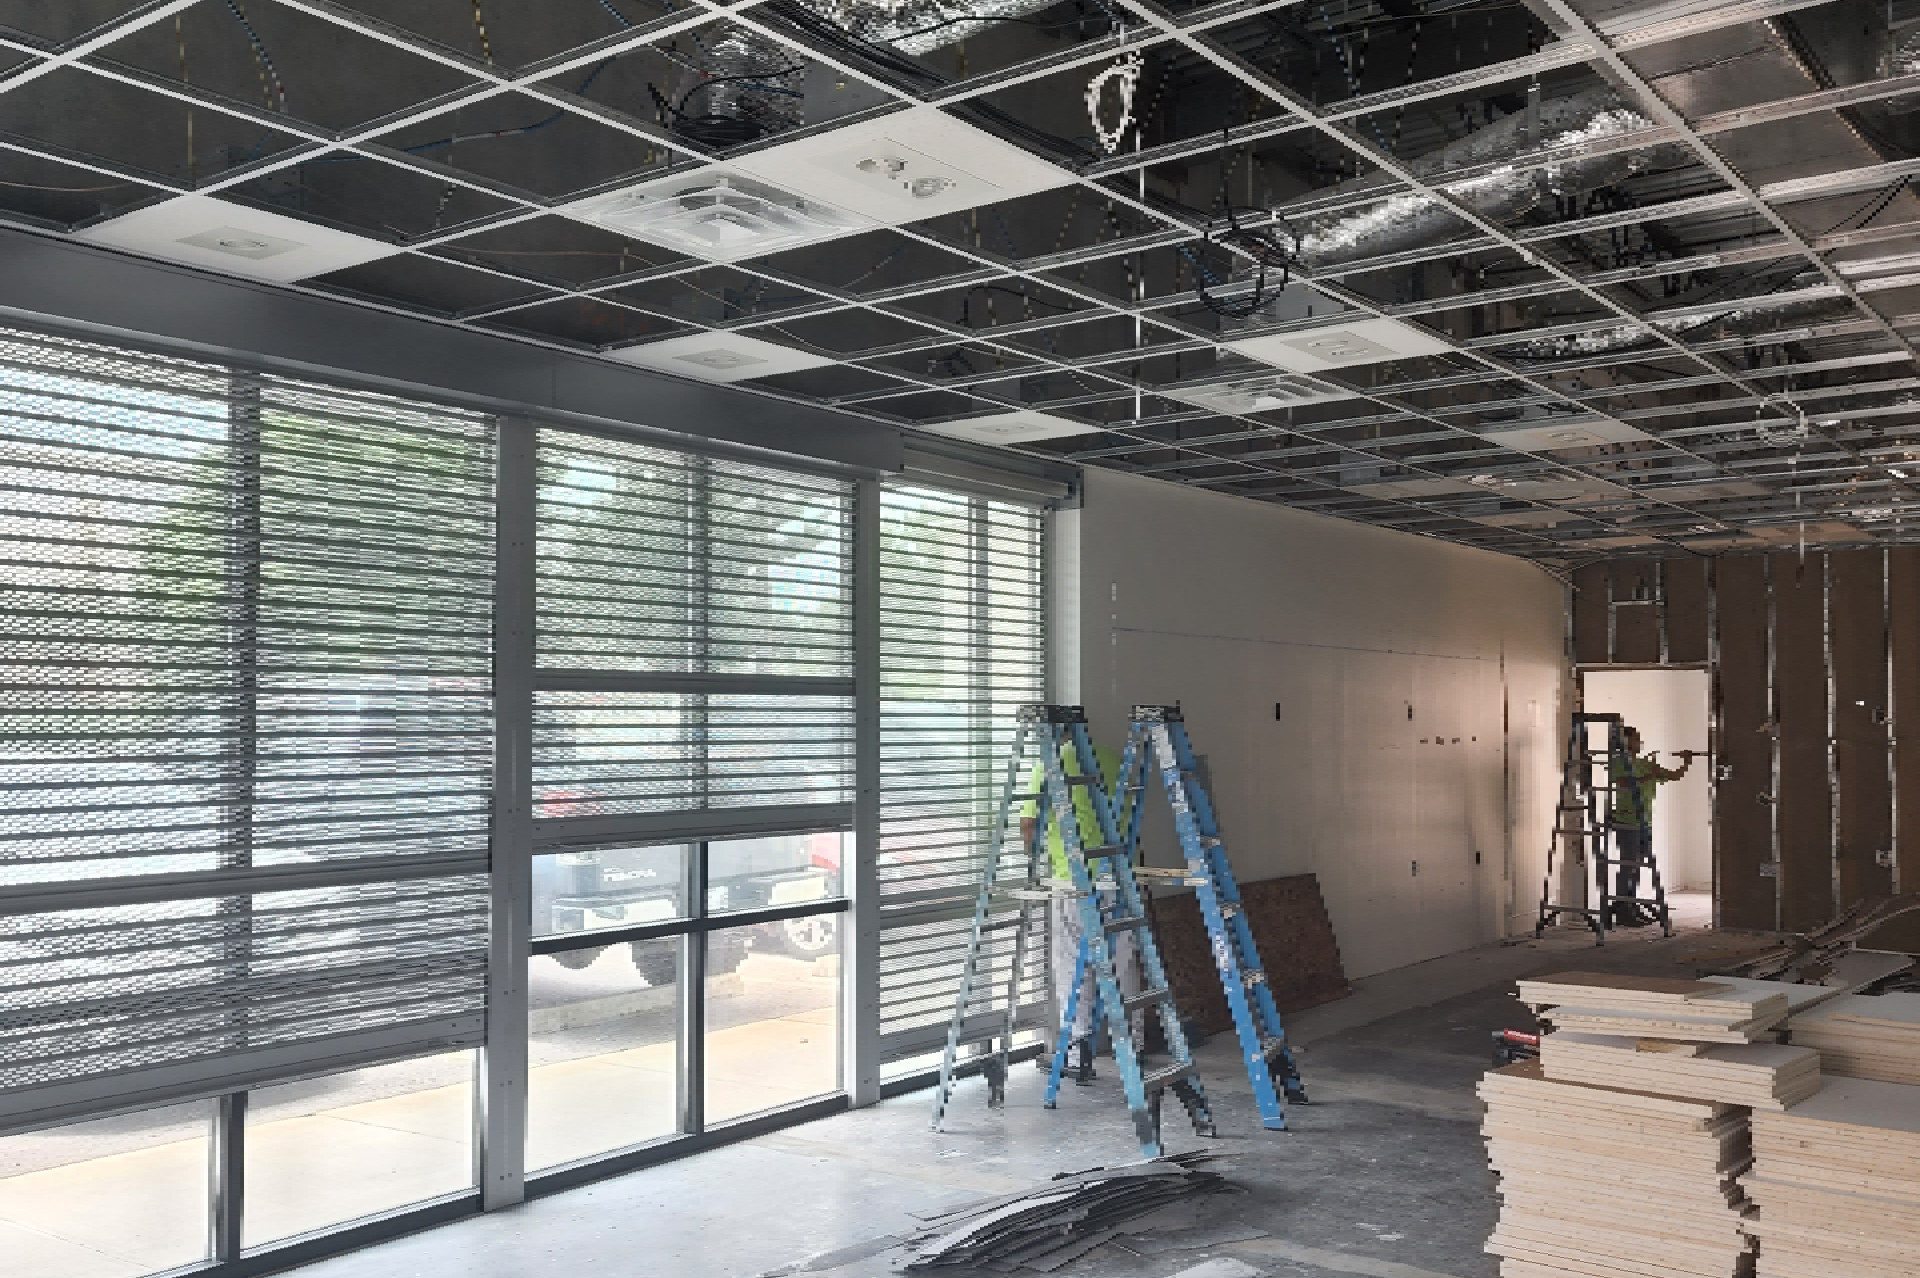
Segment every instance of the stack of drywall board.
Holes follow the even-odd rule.
[[[1768,1035],[1790,1013],[1791,1001],[1783,986],[1766,982],[1694,980],[1622,976],[1602,973],[1570,972],[1519,982],[1519,998],[1539,1010],[1540,1017],[1558,1030],[1612,1036],[1688,1042],[1748,1043]]]
[[[1746,1226],[1759,1240],[1759,1278],[1911,1278],[1920,1273],[1920,1088],[1870,1080],[1834,1077],[1817,1094],[1782,1113],[1757,1112],[1752,1116],[1753,1166],[1741,1183],[1759,1211]]]
[[[1749,1152],[1746,1111],[1724,1103],[1549,1080],[1537,1061],[1494,1070],[1481,1083],[1489,1161],[1500,1177],[1501,1216],[1486,1249],[1502,1258],[1502,1278],[1699,1278],[1751,1274],[1751,1243],[1741,1229],[1742,1196],[1735,1179],[1746,1167]]]
[[[1819,1051],[1826,1074],[1910,1085],[1920,1085],[1920,993],[1895,993],[1877,996],[1847,995],[1794,1015],[1788,1024],[1793,1043]]]
[[[1821,1054],[1813,1049],[1769,1042],[1723,1045],[1609,1037],[1562,1030],[1542,1038],[1540,1052],[1545,1075],[1552,1080],[1692,1097],[1758,1109],[1781,1110],[1817,1092],[1821,1085]]]

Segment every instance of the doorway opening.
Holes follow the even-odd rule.
[[[1681,749],[1701,752],[1683,779],[1659,785],[1653,811],[1653,854],[1670,897],[1676,924],[1708,925],[1712,921],[1713,843],[1710,760],[1704,755],[1710,744],[1710,675],[1705,669],[1651,669],[1582,672],[1583,708],[1590,713],[1621,713],[1626,724],[1640,730],[1643,750],[1666,768],[1679,768]]]

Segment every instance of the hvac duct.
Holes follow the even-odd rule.
[[[903,53],[917,56],[970,37],[999,23],[1023,17],[1058,4],[1059,0],[905,0],[897,5],[879,0],[801,0],[861,40],[889,45]]]
[[[1663,144],[1599,154],[1576,154],[1567,159],[1535,165],[1501,164],[1527,152],[1594,149],[1614,139],[1654,128],[1653,121],[1608,86],[1532,105],[1410,163],[1409,170],[1490,221],[1508,223],[1551,199],[1595,191],[1662,164],[1684,164],[1689,154],[1679,144]],[[1301,219],[1293,228],[1297,254],[1308,271],[1324,271],[1349,262],[1427,247],[1458,235],[1463,223],[1447,208],[1414,194],[1392,195],[1356,210]],[[1493,172],[1459,181],[1445,181],[1446,173],[1499,165]],[[1321,203],[1329,193],[1317,192],[1312,199]]]

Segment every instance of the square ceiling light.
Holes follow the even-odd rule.
[[[1593,417],[1568,419],[1515,429],[1478,432],[1480,437],[1488,442],[1523,451],[1548,452],[1563,449],[1580,448],[1653,438],[1645,432],[1624,423],[1602,418]]]
[[[900,225],[1069,185],[1073,180],[1071,173],[933,107],[916,108],[786,143],[733,159],[732,165],[775,185],[836,204],[887,225]]]
[[[287,283],[356,266],[403,252],[400,246],[203,195],[181,195],[76,232],[79,240],[214,271],[275,283]]]
[[[1316,378],[1264,369],[1246,369],[1235,375],[1158,388],[1157,394],[1222,413],[1241,414],[1285,409],[1308,404],[1354,398],[1354,392]]]
[[[686,174],[644,182],[563,206],[558,212],[604,228],[713,261],[732,261],[828,240],[870,228],[872,221],[832,205],[714,167]]]
[[[1453,348],[1443,339],[1417,327],[1390,318],[1354,319],[1316,328],[1258,336],[1225,343],[1231,349],[1285,369],[1307,373],[1448,352]]]
[[[1480,491],[1477,487],[1468,483],[1444,477],[1409,476],[1401,479],[1342,485],[1348,491],[1375,497],[1398,499],[1414,499]]]
[[[733,382],[807,370],[834,364],[835,359],[733,332],[705,332],[688,334],[658,342],[619,348],[604,353],[622,363],[710,382]]]
[[[922,423],[920,428],[936,433],[989,444],[1011,444],[1101,432],[1102,427],[1032,410],[1019,410],[1011,412],[933,423]]]

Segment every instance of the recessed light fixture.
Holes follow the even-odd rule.
[[[1029,409],[1009,412],[941,422],[920,424],[920,428],[935,433],[990,443],[1010,444],[1100,432],[1103,427]]]
[[[1488,442],[1523,451],[1548,452],[1564,449],[1589,447],[1651,438],[1645,432],[1623,423],[1596,416],[1575,421],[1550,421],[1541,425],[1480,432],[1480,437]]]
[[[353,267],[402,252],[401,247],[279,214],[202,195],[183,195],[153,204],[75,233],[74,239],[223,273],[284,284]]]
[[[301,242],[240,230],[229,226],[179,238],[179,243],[213,250],[253,260],[262,260],[297,250],[303,246]]]
[[[1313,372],[1441,353],[1452,349],[1444,339],[1417,327],[1387,317],[1346,321],[1329,327],[1251,337],[1223,344],[1245,355],[1298,372]]]
[[[835,363],[831,357],[777,344],[742,334],[721,331],[690,333],[664,340],[613,349],[605,352],[611,358],[627,364],[709,382],[731,382],[808,370]]]
[[[839,237],[868,228],[869,220],[820,201],[718,169],[645,182],[589,198],[560,209],[568,216],[709,260],[730,261]]]
[[[1342,387],[1316,378],[1255,367],[1242,369],[1238,374],[1159,388],[1159,393],[1169,398],[1226,413],[1250,413],[1277,410],[1308,404],[1354,398],[1354,393]]]
[[[1074,180],[1070,172],[929,105],[769,147],[732,159],[729,165],[782,188],[825,199],[884,224],[898,225],[1068,185]]]

